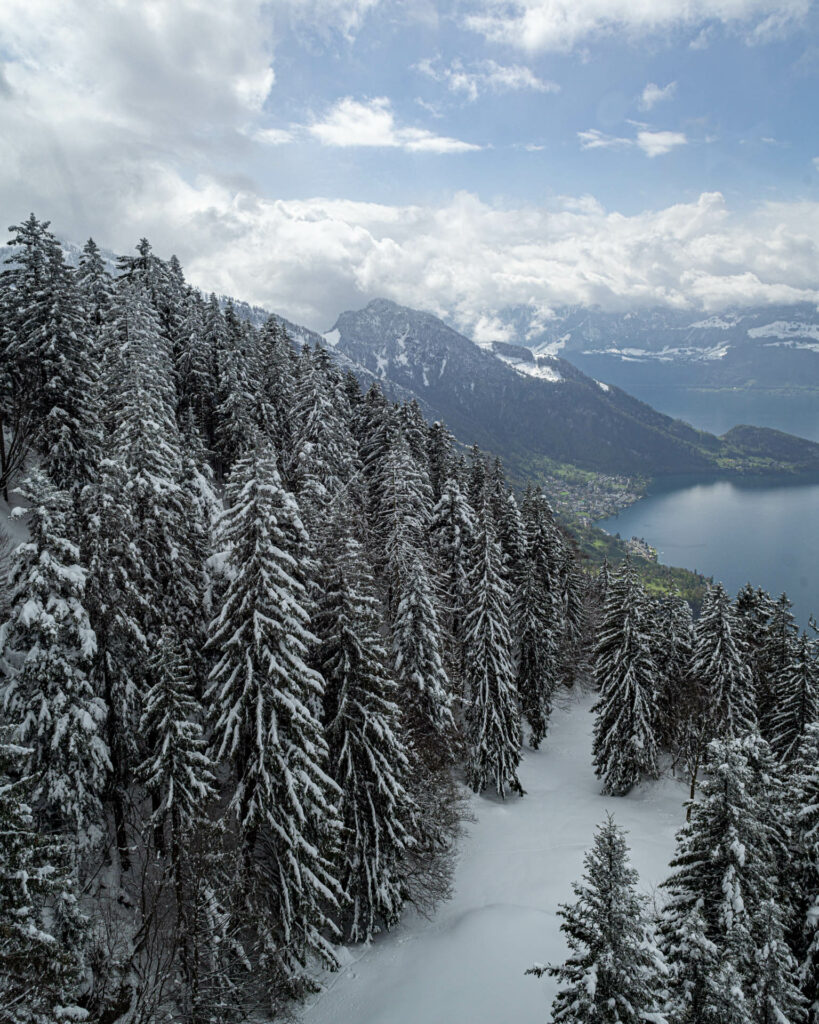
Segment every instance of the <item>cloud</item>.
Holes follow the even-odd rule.
[[[674,148],[687,144],[688,140],[684,133],[669,131],[656,131],[642,130],[637,133],[637,145],[651,158],[669,153]]]
[[[333,199],[269,200],[206,178],[190,183],[168,169],[157,169],[141,195],[131,197],[132,212],[123,241],[102,237],[98,241],[128,245],[145,233],[162,255],[176,250],[190,279],[202,287],[243,297],[319,330],[328,330],[340,310],[359,307],[378,295],[452,317],[466,330],[508,305],[529,303],[544,311],[565,303],[598,304],[610,310],[655,305],[714,310],[731,305],[819,301],[815,270],[819,256],[819,202],[765,203],[732,211],[720,193],[704,193],[695,201],[629,215],[603,208],[593,197],[562,198],[548,205],[505,205],[484,202],[471,193],[457,193],[441,204],[400,206]]]
[[[650,110],[659,102],[669,99],[675,94],[677,86],[676,81],[672,81],[668,85],[661,87],[652,82],[647,83],[643,90],[640,101],[641,108],[645,110]]]
[[[464,20],[465,26],[493,42],[514,46],[531,52],[548,51],[570,51],[586,39],[616,34],[634,38],[681,28],[697,28],[706,23],[718,22],[731,27],[742,28],[750,42],[759,42],[790,28],[805,16],[810,8],[810,0],[476,0]]]
[[[479,96],[488,92],[496,94],[524,90],[546,93],[555,93],[560,91],[560,86],[555,82],[539,78],[531,69],[523,65],[502,65],[491,59],[475,63],[466,68],[460,60],[456,60],[448,67],[441,67],[434,61],[425,58],[415,68],[436,81],[444,82],[452,92],[465,94],[468,99],[474,102]]]
[[[819,171],[819,157],[814,157],[812,162],[816,170]]]
[[[337,101],[321,120],[317,120],[308,126],[309,133],[324,145],[339,147],[372,147],[399,148],[412,152],[423,152],[443,154],[460,153],[479,150],[481,146],[445,136],[436,135],[427,129],[399,126],[396,122],[390,101],[385,96],[366,101],[358,101],[351,97],[346,97]]]
[[[687,144],[688,140],[685,134],[672,131],[654,131],[636,122],[628,122],[640,128],[635,138],[613,136],[596,129],[588,129],[577,133],[582,149],[619,148],[638,147],[650,158],[666,154],[676,147]]]
[[[633,145],[633,140],[628,138],[611,136],[597,129],[588,129],[577,133],[582,149],[611,148],[627,147]]]
[[[253,131],[251,137],[256,141],[267,145],[271,145],[275,146],[288,144],[294,141],[295,137],[293,130],[274,128],[258,128]]]

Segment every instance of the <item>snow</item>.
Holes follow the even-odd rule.
[[[610,392],[610,386],[602,381],[597,380],[595,381],[601,390],[605,392]]]
[[[556,915],[558,903],[572,901],[571,883],[581,877],[583,856],[608,809],[626,830],[643,891],[649,893],[667,875],[676,831],[684,822],[685,786],[670,778],[644,785],[625,798],[603,797],[591,766],[592,694],[566,698],[555,711],[547,739],[539,752],[525,751],[518,774],[528,795],[522,798],[472,797],[471,808],[476,820],[469,824],[455,878],[455,895],[429,921],[411,914],[393,933],[378,937],[371,946],[345,949],[340,973],[324,977],[327,987],[303,1013],[304,1024],[339,1024],[342,1020],[364,1024],[448,1024],[494,1024],[512,1020],[517,1024],[544,1024],[557,986],[555,980],[524,977],[524,971],[536,962],[561,962],[567,953]]]
[[[521,375],[533,377],[547,381],[551,383],[557,383],[564,379],[558,370],[548,365],[539,365],[535,363],[526,361],[503,355],[497,355],[497,358],[509,365]]]
[[[742,318],[738,317],[725,318],[715,315],[703,320],[689,324],[690,328],[701,329],[718,329],[725,330],[735,328]]]
[[[324,339],[329,346],[334,347],[338,345],[340,338],[340,332],[337,328],[328,332],[323,335]]]
[[[803,338],[819,342],[819,324],[810,324],[792,321],[776,321],[770,324],[748,330],[748,336],[752,338],[776,338],[788,340]]]
[[[672,347],[666,346],[662,349],[656,351],[632,347],[597,349],[584,350],[582,355],[612,355],[618,357],[625,362],[645,361],[672,362],[676,360],[696,362],[701,361],[719,360],[724,358],[731,347],[727,342],[706,348],[690,347]]]

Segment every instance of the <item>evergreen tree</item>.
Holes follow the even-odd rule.
[[[148,756],[137,771],[148,792],[155,795],[153,821],[161,836],[167,831],[170,837],[172,861],[178,861],[185,832],[203,813],[204,804],[213,794],[211,763],[206,753],[202,727],[198,719],[198,705],[194,698],[192,673],[183,648],[170,627],[165,627],[151,658],[153,685],[146,696],[139,730],[148,748]]]
[[[523,789],[517,775],[522,737],[514,684],[515,678],[511,635],[509,631],[510,607],[509,589],[503,574],[503,554],[495,535],[490,502],[484,503],[469,576],[468,610],[465,625],[465,663],[469,702],[467,717],[468,760],[466,771],[468,784],[479,794],[492,784],[500,796],[505,796],[507,789],[523,795]]]
[[[429,540],[437,565],[440,586],[442,610],[441,620],[447,632],[448,646],[448,667],[451,674],[460,675],[463,670],[464,625],[468,592],[469,557],[474,538],[476,524],[473,511],[454,478],[450,478],[442,486],[439,500],[433,510],[429,530]]]
[[[411,743],[424,760],[433,765],[450,758],[454,726],[449,680],[442,661],[440,629],[432,585],[423,562],[417,554],[410,552],[404,566],[400,597],[391,631],[394,673],[399,686],[399,698]]]
[[[654,777],[657,773],[657,759],[654,726],[656,715],[653,682],[656,670],[651,657],[651,644],[648,629],[646,599],[632,566],[628,562],[610,588],[601,629],[595,650],[594,673],[601,696],[592,710],[596,715],[593,750],[596,774],[602,779],[604,793],[624,795],[645,776]]]
[[[34,781],[26,775],[27,750],[16,745],[4,744],[0,746],[0,1019],[9,1024],[46,1024],[58,1020],[86,1021],[89,1015],[78,1004],[83,971],[82,947],[87,923],[78,908],[78,895],[71,851],[64,839],[36,830],[26,796]]]
[[[658,1024],[666,1024],[662,1012],[663,960],[654,942],[648,920],[647,901],[636,892],[637,873],[630,865],[624,831],[609,818],[597,830],[592,848],[585,856],[583,881],[572,885],[577,901],[570,905],[562,905],[558,911],[571,953],[566,962],[559,966],[537,965],[525,973],[556,977],[562,985],[552,1004],[552,1020],[567,1024],[635,1024],[648,1020]]]
[[[819,1019],[819,723],[813,722],[806,727],[790,770],[788,789],[788,802],[793,818],[791,845],[790,873],[796,898],[794,907],[796,923],[792,944],[799,963],[799,975],[803,992],[807,999],[810,1024],[816,1024]]]
[[[8,678],[3,701],[14,727],[14,740],[29,748],[27,768],[34,781],[33,798],[41,825],[71,829],[81,847],[94,843],[100,838],[101,800],[110,763],[104,736],[106,705],[93,693],[88,673],[96,650],[96,640],[84,603],[87,572],[78,565],[79,550],[68,538],[68,501],[64,492],[56,490],[42,471],[34,471],[22,495],[31,502],[29,519],[30,541],[17,547],[11,572],[12,604],[10,620],[0,629],[0,648],[4,647]]]
[[[428,427],[427,450],[427,459],[432,497],[434,504],[440,502],[445,486],[453,476],[455,468],[455,441],[452,435],[445,425],[441,421],[436,421]]]
[[[404,749],[400,714],[396,702],[396,684],[388,675],[381,637],[383,623],[370,576],[360,545],[349,537],[340,541],[319,607],[315,627],[320,640],[317,663],[325,680],[324,709],[325,733],[329,747],[329,773],[341,790],[339,812],[344,828],[339,857],[338,880],[349,901],[344,913],[344,934],[352,941],[367,941],[383,927],[390,928],[398,921],[407,892],[407,855],[414,842],[407,828],[413,823],[414,805],[405,787],[410,765]]]
[[[657,698],[657,741],[668,750],[683,748],[690,718],[700,713],[695,693],[692,693],[691,668],[694,635],[691,606],[674,592],[656,605],[652,633],[652,654],[658,673]]]
[[[708,587],[700,618],[696,624],[692,674],[695,684],[702,692],[702,705],[708,716],[708,726],[711,736],[732,738],[754,728],[756,721],[752,675],[746,663],[740,635],[730,600],[720,583]]]
[[[800,740],[809,724],[819,720],[819,668],[807,637],[804,633],[797,639],[791,640],[787,660],[777,679],[777,708],[769,715],[771,734],[771,746],[783,761],[789,761],[795,756]]]
[[[546,501],[537,500],[531,493],[524,504],[524,514],[527,527],[526,549],[519,563],[512,610],[513,633],[517,644],[517,673],[516,680],[522,711],[530,725],[530,743],[537,750],[547,732],[552,706],[552,697],[557,683],[558,639],[556,624],[558,611],[551,573],[551,536],[546,528],[545,509],[538,507]]]
[[[677,852],[671,863],[674,873],[664,884],[671,894],[662,914],[661,929],[670,970],[671,989],[677,1002],[691,1003],[690,989],[699,968],[686,959],[695,943],[680,944],[676,935],[691,929],[692,913],[701,916],[700,948],[705,948],[705,939],[716,947],[721,965],[729,964],[741,983],[750,1018],[766,1022],[778,1018],[766,1015],[773,999],[780,1006],[783,1021],[800,1019],[799,1014],[788,1016],[799,1004],[794,967],[783,953],[784,917],[773,915],[771,903],[778,897],[777,864],[781,839],[777,823],[781,816],[781,797],[770,752],[761,737],[750,735],[740,739],[711,742],[708,755],[708,770],[700,802],[692,804],[690,819],[677,836]]]
[[[108,314],[113,298],[113,280],[106,266],[100,250],[93,238],[89,238],[85,244],[81,253],[76,274],[76,285],[85,310],[87,320],[93,332],[98,333],[107,320]]]
[[[327,774],[327,749],[315,711],[324,694],[322,677],[307,666],[308,651],[315,642],[304,606],[306,592],[297,561],[308,542],[294,498],[282,489],[274,452],[268,444],[239,459],[231,475],[226,495],[226,510],[219,524],[218,541],[228,568],[228,586],[210,632],[209,645],[216,657],[207,698],[212,708],[214,760],[231,766],[238,782],[230,802],[239,826],[244,868],[244,910],[256,931],[260,963],[278,991],[294,994],[312,986],[307,970],[308,958],[314,955],[333,967],[336,958],[326,934],[331,925],[326,912],[340,894],[332,866],[338,823],[332,803],[338,790]]]

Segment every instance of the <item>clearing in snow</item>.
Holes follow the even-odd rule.
[[[627,829],[632,862],[640,874],[640,890],[650,895],[667,874],[676,832],[683,823],[687,789],[679,779],[667,778],[641,785],[626,797],[603,797],[591,763],[592,693],[559,697],[546,739],[538,752],[526,748],[518,773],[527,795],[502,800],[485,795],[471,798],[470,807],[476,820],[468,824],[455,877],[455,894],[430,920],[408,913],[403,923],[391,933],[379,936],[370,946],[342,949],[344,959],[338,975],[325,976],[326,989],[302,1013],[304,1024],[530,1024],[545,1024],[558,982],[523,976],[532,963],[562,963],[567,953],[556,914],[559,902],[572,902],[571,883],[582,876],[584,851],[591,845],[595,828],[611,810],[617,823]]]

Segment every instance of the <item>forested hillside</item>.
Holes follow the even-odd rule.
[[[819,715],[815,642],[797,634],[785,595],[777,602],[748,585],[734,603],[718,584],[710,589],[697,624],[684,600],[650,598],[629,564],[585,573],[540,490],[512,493],[500,462],[473,448],[467,459],[442,422],[426,423],[416,402],[393,404],[318,348],[297,348],[276,318],[256,326],[187,285],[177,259],[158,260],[145,240],[109,275],[92,240],[71,270],[48,224],[32,217],[11,229],[15,255],[0,275],[2,489],[19,543],[4,543],[0,603],[0,1021],[181,1021],[198,1024],[284,1017],[341,962],[341,948],[396,926],[409,905],[429,911],[448,896],[465,791],[525,800],[519,767],[524,740],[535,749],[546,739],[556,693],[596,686],[594,765],[605,793],[623,794],[673,760],[702,797],[683,832],[656,943],[647,908],[632,895],[623,842],[613,825],[602,829],[588,871],[618,927],[566,910],[578,958],[560,974],[587,1007],[569,1020],[599,1021],[614,999],[623,1024],[666,1012],[672,1021],[798,1021],[817,994],[816,721]],[[744,1016],[727,1016],[725,992]]]

